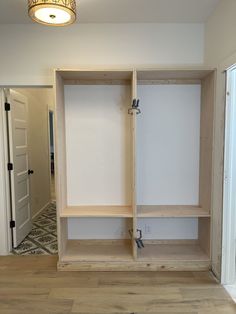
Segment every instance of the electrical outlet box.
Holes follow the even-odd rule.
[[[151,227],[150,226],[145,224],[145,226],[144,233],[147,234],[151,234]]]

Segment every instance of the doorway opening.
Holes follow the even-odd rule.
[[[55,162],[54,137],[54,112],[51,110],[49,110],[49,143],[50,161],[50,182],[51,196],[51,200],[54,201],[56,200],[55,189]]]
[[[236,64],[227,70],[227,82],[226,105],[225,143],[225,151],[224,174],[224,198],[223,207],[224,211],[223,218],[223,236],[222,269],[222,283],[226,285],[226,288],[234,299],[236,302],[236,191],[236,120]]]
[[[8,151],[7,156],[8,166],[9,204],[8,215],[11,219],[10,228],[10,243],[11,252],[16,255],[46,255],[57,254],[57,234],[54,171],[54,137],[53,126],[54,105],[52,88],[16,88],[12,89],[4,89],[5,101],[6,105],[5,110],[7,142]]]

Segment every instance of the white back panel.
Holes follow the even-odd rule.
[[[128,239],[130,238],[128,230],[132,228],[132,224],[131,219],[113,218],[93,218],[95,219],[87,218],[68,218],[68,238],[71,239]],[[152,218],[153,219],[143,218],[138,220],[138,228],[142,230],[144,240],[145,239],[198,239],[198,218],[192,218]]]
[[[130,116],[126,113],[130,104],[130,86],[94,85],[80,86],[65,86],[65,106],[66,128],[67,166],[67,179],[68,205],[126,205],[130,204],[131,183],[130,176]]]
[[[131,219],[115,218],[74,218],[68,218],[68,239],[129,239],[130,237],[128,230],[132,228],[132,223]]]
[[[199,166],[200,144],[200,102],[201,94],[200,85],[142,85],[138,87],[138,96],[140,99],[140,105],[142,113],[137,117],[137,194],[138,204],[143,205],[185,205],[198,204],[199,192]]]
[[[144,240],[145,239],[158,239],[162,240],[175,239],[181,240],[182,239],[198,239],[198,219],[196,218],[143,218],[138,220],[138,228],[142,230]]]

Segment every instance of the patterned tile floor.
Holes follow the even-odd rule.
[[[56,203],[52,202],[33,222],[33,226],[32,230],[29,234],[24,240],[17,248],[13,250],[13,254],[18,255],[37,255],[35,254],[50,255],[57,254],[57,236],[56,213]]]

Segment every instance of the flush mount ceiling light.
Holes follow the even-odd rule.
[[[76,20],[76,0],[28,0],[28,11],[29,15],[33,20],[37,22],[45,25],[56,26],[63,26],[71,24]]]

